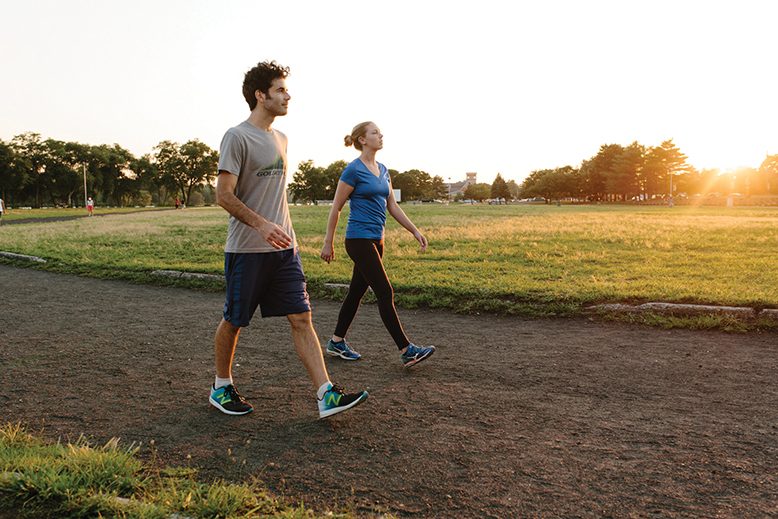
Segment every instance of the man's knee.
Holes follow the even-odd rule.
[[[287,318],[294,331],[295,330],[304,330],[308,329],[312,327],[312,315],[310,311],[301,313],[287,315]]]
[[[222,319],[217,329],[217,334],[223,334],[231,336],[237,336],[240,332],[241,328],[238,326],[236,326],[224,319]]]

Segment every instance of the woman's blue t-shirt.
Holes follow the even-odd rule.
[[[389,195],[390,181],[388,170],[383,164],[378,163],[379,171],[379,176],[374,175],[358,157],[344,169],[341,175],[340,180],[355,188],[350,196],[350,209],[346,233],[346,239],[362,238],[367,239],[383,239],[386,219],[387,199]]]

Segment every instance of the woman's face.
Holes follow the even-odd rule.
[[[383,145],[383,136],[381,133],[379,128],[374,124],[370,124],[366,129],[366,134],[360,139],[363,139],[363,148],[367,147],[376,150],[382,149]]]

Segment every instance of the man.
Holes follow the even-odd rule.
[[[5,207],[4,202],[2,198],[0,198],[0,225],[2,222],[2,218],[4,214],[5,210]]]
[[[86,205],[87,206],[88,216],[93,216],[94,206],[94,202],[92,198],[88,197]]]
[[[367,398],[368,392],[347,393],[331,383],[324,362],[319,341],[312,324],[310,303],[287,203],[286,189],[287,157],[287,137],[271,127],[276,117],[286,115],[290,98],[285,82],[289,69],[272,62],[261,62],[244,75],[243,94],[251,111],[248,119],[227,131],[221,143],[216,192],[217,203],[230,214],[225,254],[226,298],[223,315],[215,336],[215,357],[216,377],[209,399],[210,403],[226,414],[241,415],[251,412],[254,408],[238,392],[233,383],[231,369],[240,329],[248,325],[258,306],[263,317],[286,316],[289,322],[296,351],[317,391],[319,415],[323,418],[356,406]]]

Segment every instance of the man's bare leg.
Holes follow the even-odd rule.
[[[237,344],[240,332],[240,327],[235,327],[223,318],[217,328],[215,336],[215,365],[217,377],[226,379],[231,378],[231,371],[233,359]]]
[[[215,352],[216,382],[212,388],[209,400],[211,404],[224,413],[231,415],[244,415],[253,411],[253,406],[240,394],[232,383],[232,376],[231,369],[241,327],[234,326],[222,318],[215,335]]]
[[[324,361],[319,340],[312,323],[311,312],[304,312],[306,313],[291,314],[287,316],[291,326],[291,331],[296,351],[299,357],[307,371],[308,375],[314,386],[318,390],[324,383],[329,381],[328,375]]]
[[[353,393],[347,393],[341,388],[332,385],[329,380],[318,337],[313,327],[311,319],[311,312],[296,314],[291,314],[287,316],[290,323],[296,351],[307,371],[310,379],[317,390],[318,405],[320,418],[325,418],[357,406],[369,396],[365,390]]]

